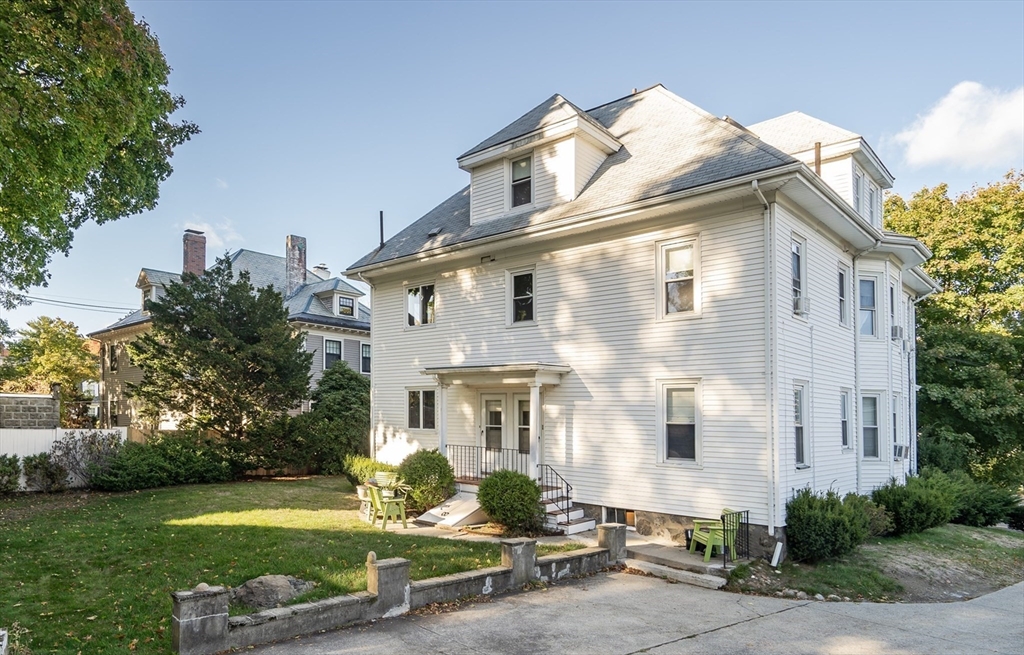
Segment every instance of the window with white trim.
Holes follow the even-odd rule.
[[[867,199],[870,224],[879,228],[880,222],[878,219],[877,199],[878,193],[878,189],[873,183],[869,183],[868,186],[868,201]]]
[[[861,278],[859,281],[859,334],[866,336],[875,336],[877,332],[876,329],[876,281],[872,278]]]
[[[658,383],[658,403],[659,407],[658,436],[659,461],[664,463],[699,464],[701,460],[701,439],[700,382],[696,380],[663,380]]]
[[[435,289],[433,284],[427,284],[416,286],[406,287],[407,321],[408,326],[417,326],[433,324],[435,320]]]
[[[889,289],[889,322],[891,327],[897,326],[897,298],[895,286],[896,285],[890,284]]]
[[[879,396],[875,395],[864,395],[861,400],[862,406],[861,418],[862,426],[863,457],[868,458],[878,458],[879,454]]]
[[[690,238],[672,241],[660,244],[658,252],[659,302],[659,317],[692,315],[700,311],[700,283],[699,240]]]
[[[410,389],[407,393],[407,416],[409,429],[420,429],[431,430],[435,429],[435,408],[436,394],[434,389]]]
[[[891,428],[893,436],[893,443],[895,447],[901,443],[901,428],[899,420],[900,400],[900,395],[894,393],[891,398],[891,419],[892,421]],[[896,451],[894,447],[894,455]]]
[[[532,189],[532,156],[528,156],[511,162],[511,207],[514,208],[524,205],[530,204],[533,200]]]
[[[861,213],[862,174],[859,169],[855,169],[853,183],[853,205],[856,212]]]
[[[805,297],[804,282],[805,277],[804,248],[804,241],[794,238],[791,243],[791,261],[792,283],[793,309],[795,313],[802,313],[800,306],[800,301]]]
[[[343,316],[354,316],[355,299],[349,297],[339,296],[337,298],[337,314]]]
[[[371,344],[362,343],[361,346],[361,373],[371,373]]]
[[[805,384],[795,384],[793,391],[795,462],[798,468],[807,466],[807,435],[805,427],[806,419],[806,409]]]
[[[342,342],[333,340],[324,340],[324,355],[323,366],[324,370],[331,368],[334,364],[342,359]]]
[[[510,324],[535,322],[535,303],[534,286],[535,274],[533,270],[517,272],[510,272]]]
[[[848,267],[840,266],[838,273],[838,290],[839,312],[839,321],[841,325],[848,326],[850,317],[849,299],[850,287],[850,273]]]
[[[839,399],[840,401],[840,421],[841,443],[842,448],[846,449],[850,447],[849,430],[849,403],[850,393],[846,390],[841,390]]]

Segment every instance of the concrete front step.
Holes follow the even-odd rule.
[[[579,518],[566,523],[558,523],[546,522],[545,525],[548,529],[560,531],[566,535],[570,535],[596,529],[596,521],[593,519]]]
[[[635,569],[660,577],[709,589],[719,589],[728,582],[725,578],[714,575],[691,572],[640,560],[627,558],[625,563],[627,567]]]
[[[725,579],[729,577],[729,571],[723,568],[721,558],[714,558],[707,562],[703,562],[703,555],[698,553],[691,554],[681,546],[667,546],[656,544],[649,543],[627,546],[627,557],[633,559],[663,566],[678,570],[715,576]]]
[[[567,523],[573,520],[579,519],[584,517],[584,511],[580,508],[570,508],[567,515],[560,510],[546,512],[546,522],[553,522],[561,524]]]

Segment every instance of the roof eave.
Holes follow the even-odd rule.
[[[574,115],[557,122],[506,140],[501,143],[476,151],[468,152],[457,159],[458,166],[467,172],[480,165],[503,157],[508,157],[558,139],[580,132],[592,140],[608,154],[618,151],[622,144],[606,130],[601,130],[580,115]]]

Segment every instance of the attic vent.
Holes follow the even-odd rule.
[[[438,235],[442,230],[442,228],[440,227],[434,227],[428,232],[428,236],[430,237],[434,237]]]

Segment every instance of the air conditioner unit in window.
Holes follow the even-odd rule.
[[[891,338],[894,340],[900,340],[904,339],[904,331],[902,326],[897,326],[895,325],[891,327]]]
[[[803,297],[793,297],[793,311],[795,315],[805,315],[809,314],[809,298]]]
[[[907,454],[907,446],[900,444],[894,444],[894,460],[901,460],[905,458]]]

